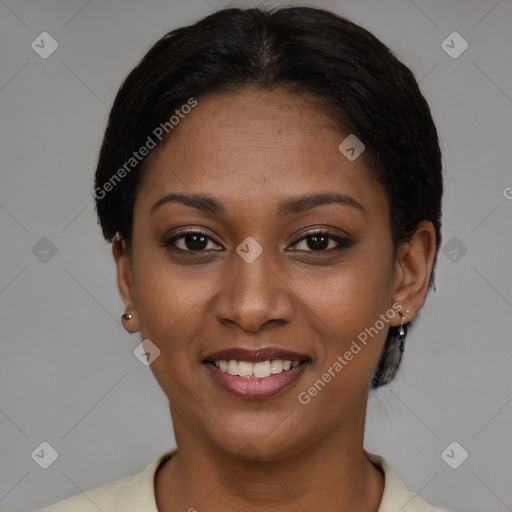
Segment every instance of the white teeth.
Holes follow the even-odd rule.
[[[271,370],[272,374],[277,374],[282,372],[283,370],[283,365],[281,360],[273,360],[271,363]]]
[[[236,364],[238,364],[238,375],[244,377],[250,377],[253,373],[253,363],[251,362],[244,361],[240,361]]]
[[[238,362],[234,360],[229,360],[228,363],[227,372],[233,375],[238,375]]]
[[[270,363],[269,361],[266,361],[262,362],[257,362],[253,364],[254,368],[253,369],[253,375],[256,377],[267,377],[271,375],[271,370]]]
[[[214,361],[215,366],[219,368],[223,372],[228,372],[229,374],[247,378],[261,378],[268,377],[271,375],[278,374],[289,369],[299,367],[300,361],[280,360],[264,361],[255,363],[246,361],[228,360]]]

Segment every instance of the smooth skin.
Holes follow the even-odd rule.
[[[155,477],[156,501],[160,512],[195,509],[199,511],[303,511],[347,510],[377,512],[385,485],[382,472],[368,460],[363,450],[364,425],[370,380],[385,342],[388,326],[400,324],[399,313],[306,405],[299,402],[298,394],[309,389],[350,347],[353,340],[398,301],[408,322],[422,305],[427,292],[435,254],[435,232],[431,222],[421,222],[410,242],[401,245],[393,258],[388,198],[362,156],[351,162],[337,148],[345,136],[314,97],[289,93],[285,90],[263,91],[248,88],[236,92],[200,96],[196,107],[174,129],[167,141],[151,153],[135,202],[131,253],[118,233],[112,243],[119,290],[127,312],[135,315],[124,326],[156,344],[161,352],[150,367],[169,401],[178,453],[160,468]],[[202,362],[210,352],[233,347],[261,348],[271,346],[308,354],[311,361],[299,379],[289,388],[263,400],[236,397],[213,380]],[[360,203],[362,209],[349,204],[330,203],[278,217],[278,204],[298,196],[322,192],[343,194]],[[224,204],[225,212],[215,214],[171,200],[150,211],[154,204],[169,193],[205,194]],[[249,264],[235,250],[249,236],[263,248],[262,255]],[[319,227],[353,243],[340,244],[332,238],[323,246],[307,235]],[[192,228],[207,233],[203,245],[189,236],[175,240],[176,251],[164,245],[167,240]]]

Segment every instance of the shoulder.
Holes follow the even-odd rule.
[[[439,508],[430,504],[419,495],[408,490],[402,481],[382,456],[366,452],[368,459],[383,471],[385,478],[384,490],[380,506],[377,512],[395,512],[399,510],[402,512],[450,512],[447,510]]]
[[[160,465],[174,454],[175,449],[162,455],[152,462],[140,473],[124,477],[96,488],[79,493],[40,510],[36,512],[88,512],[97,512],[101,510],[105,512],[128,512],[132,511],[157,512],[154,489],[154,478],[156,471]]]
[[[98,511],[98,509],[108,511],[118,510],[119,499],[126,493],[126,490],[133,486],[134,476],[128,476],[93,489],[77,494],[45,508],[38,512],[62,512],[66,511],[83,512]]]

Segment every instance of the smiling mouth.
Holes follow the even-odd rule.
[[[247,349],[238,347],[218,351],[208,355],[202,362],[214,382],[237,397],[248,399],[262,399],[271,397],[291,387],[299,378],[312,361],[308,355],[298,353],[275,347],[269,347],[258,349]]]
[[[266,378],[273,375],[277,375],[295,368],[309,360],[307,359],[300,361],[282,360],[278,359],[255,362],[231,359],[227,360],[205,361],[206,364],[215,365],[221,372],[248,379]]]

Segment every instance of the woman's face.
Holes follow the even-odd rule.
[[[197,106],[176,126],[167,142],[152,154],[135,203],[131,259],[116,253],[121,292],[141,334],[152,356],[161,351],[150,367],[170,402],[174,426],[227,452],[241,454],[255,449],[262,458],[270,459],[299,451],[328,435],[361,430],[369,384],[390,326],[400,324],[397,301],[407,307],[403,264],[392,255],[388,202],[383,188],[373,177],[362,155],[351,162],[337,147],[346,137],[311,98],[279,91],[267,92],[249,91],[200,97]],[[176,200],[160,201],[170,194],[209,196],[195,207]],[[270,377],[240,377],[223,371],[220,360],[246,360],[241,364],[228,362],[231,373],[259,372]],[[339,201],[313,200],[295,204],[297,199],[320,194],[338,195]],[[300,361],[299,367],[283,370],[281,360]],[[234,353],[216,356],[212,353],[233,348]],[[325,239],[313,233],[318,229],[329,232]],[[201,231],[202,235],[183,235],[190,230]],[[278,352],[250,352],[270,348]],[[251,359],[262,363],[253,367]]]

